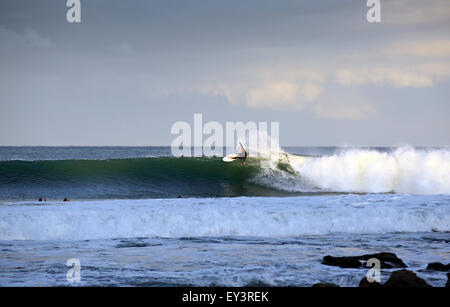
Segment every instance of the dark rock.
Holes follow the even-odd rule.
[[[375,281],[371,282],[370,283],[366,277],[365,277],[360,281],[359,286],[360,287],[364,287],[379,288],[384,286],[382,284]]]
[[[450,273],[447,273],[447,277],[448,279],[446,285],[446,287],[450,287]]]
[[[326,287],[339,287],[339,286],[333,283],[317,283],[311,286],[314,287],[321,287],[319,288]]]
[[[405,268],[406,266],[401,259],[396,256],[395,254],[382,252],[383,253],[369,254],[359,256],[343,257],[335,257],[327,255],[323,259],[322,264],[334,266],[338,266],[344,268],[361,268],[366,267],[366,261],[372,258],[375,258],[379,260],[382,268],[388,269],[395,268]]]
[[[389,269],[394,268],[405,268],[407,267],[401,259],[397,257],[394,253],[381,252],[381,253],[363,255],[358,257],[359,260],[362,260],[366,261],[372,258],[375,258],[379,260],[381,264],[381,268]]]
[[[401,270],[393,272],[388,280],[384,285],[384,287],[411,287],[416,288],[431,287],[430,285],[426,283],[423,279],[419,278],[415,273],[407,270]]]
[[[426,270],[439,271],[447,272],[450,271],[450,263],[446,265],[445,265],[441,263],[436,262],[434,263],[429,263],[426,269]]]
[[[358,268],[362,267],[362,263],[355,257],[336,257],[330,256],[328,255],[323,258],[322,264],[333,266],[338,266],[342,268]]]

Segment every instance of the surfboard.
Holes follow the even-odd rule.
[[[232,162],[237,160],[239,160],[235,158],[238,157],[242,157],[242,155],[236,153],[230,154],[229,154],[222,158],[224,159],[221,159],[225,162]],[[245,157],[248,155],[240,141],[239,144],[241,149],[241,153],[245,153]],[[243,163],[245,164],[245,159]]]
[[[234,153],[232,154],[227,155],[221,159],[225,162],[232,162],[237,160],[238,159],[234,159],[240,155]]]

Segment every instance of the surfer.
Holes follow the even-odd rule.
[[[246,159],[248,155],[247,152],[242,145],[240,141],[239,143],[240,147],[241,147],[240,154],[235,153],[226,155],[222,160],[225,162],[231,162],[236,160],[239,159],[243,161],[243,165],[247,164],[246,163]]]
[[[246,163],[247,153],[242,144],[239,141],[239,143],[241,147],[241,152],[242,156],[237,156],[233,158],[235,159],[239,159],[243,160],[243,165],[247,164]]]

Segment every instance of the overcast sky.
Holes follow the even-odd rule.
[[[366,0],[325,0],[321,1],[279,0],[131,0],[81,0],[81,23],[67,23],[66,18],[67,9],[63,0],[0,0],[0,145],[169,145],[175,137],[169,131],[175,121],[193,122],[193,113],[203,113],[203,121],[279,121],[281,145],[313,146],[324,145],[388,146],[407,144],[419,146],[450,145],[450,0],[381,0],[381,23],[369,23],[366,19]]]

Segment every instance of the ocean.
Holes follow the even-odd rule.
[[[450,150],[446,148],[421,148],[287,147],[275,155],[248,158],[245,166],[241,162],[225,163],[218,157],[172,157],[170,147],[0,147],[0,286],[310,286],[315,283],[329,282],[344,286],[357,286],[366,273],[366,269],[345,269],[321,264],[323,256],[348,256],[380,252],[394,252],[414,272],[433,286],[445,286],[446,273],[424,270],[429,262],[449,263],[450,256]],[[67,261],[76,258],[80,265],[80,279],[76,282],[69,280]],[[383,283],[394,269],[383,269],[381,277]]]

